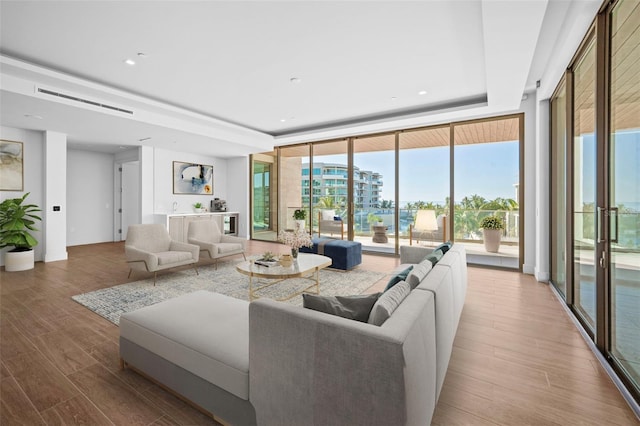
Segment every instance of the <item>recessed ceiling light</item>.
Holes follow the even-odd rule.
[[[148,56],[143,52],[139,52],[138,51],[137,56],[141,58],[145,58]]]
[[[129,58],[125,60],[124,59],[124,63],[131,66],[133,66],[137,63],[135,61]]]
[[[282,118],[284,119],[280,119],[280,122],[286,122],[286,119]]]
[[[418,92],[419,95],[423,95],[427,94],[427,91],[426,90],[422,90]]]
[[[397,97],[394,96],[394,97],[389,98],[393,101],[397,100]]]
[[[23,115],[27,118],[36,119],[40,120],[44,118],[43,117],[38,115],[28,114]]]
[[[290,82],[296,84],[300,83],[302,81],[301,79],[296,77],[292,77],[291,79],[290,77]]]

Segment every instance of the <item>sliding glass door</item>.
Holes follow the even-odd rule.
[[[574,122],[573,155],[573,245],[574,306],[590,331],[594,331],[596,316],[596,306],[595,302],[596,292],[596,245],[596,145],[594,129],[595,123],[595,39],[588,43],[582,56],[573,69],[574,92],[573,113]]]
[[[640,3],[636,0],[610,1],[597,16],[593,27],[551,99],[551,280],[591,337],[595,345],[636,399],[640,401]],[[565,261],[565,249],[569,260]],[[568,236],[565,244],[563,234]]]
[[[567,99],[566,86],[563,82],[550,102],[551,114],[551,132],[553,142],[550,151],[551,187],[551,208],[550,221],[551,233],[550,237],[551,267],[551,281],[562,295],[566,297],[567,290],[566,285],[567,237],[567,222],[566,218],[567,200],[567,175],[565,165],[567,161]]]
[[[395,133],[382,135],[358,137],[353,142],[353,177],[354,235],[363,243],[363,249],[378,252],[395,253],[396,249],[395,180]]]
[[[625,0],[618,3],[611,13],[611,49],[609,165],[609,229],[608,250],[610,255],[611,355],[636,388],[640,387],[640,3],[634,0]]]
[[[252,196],[251,200],[252,206],[252,238],[261,240],[272,241],[276,241],[277,237],[277,192],[275,183],[276,173],[275,161],[276,157],[275,152],[270,154],[256,154],[252,156]]]

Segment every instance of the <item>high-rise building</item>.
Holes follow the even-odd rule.
[[[319,204],[321,199],[329,199],[332,204],[337,207],[345,207],[348,195],[348,168],[346,164],[315,162],[313,166],[312,204]],[[356,208],[379,208],[381,203],[382,179],[382,174],[372,171],[364,170],[354,167],[353,179]],[[309,203],[309,184],[310,174],[309,163],[303,163],[302,168],[302,201],[305,206]]]

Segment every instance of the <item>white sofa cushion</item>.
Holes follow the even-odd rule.
[[[411,292],[411,288],[407,282],[401,281],[390,289],[382,294],[378,299],[374,305],[369,316],[368,323],[375,325],[380,326],[392,315],[395,310],[409,294]]]
[[[120,320],[120,336],[160,356],[194,374],[245,400],[249,399],[249,347],[248,302],[208,291],[201,290],[123,314]]]
[[[333,221],[334,219],[335,214],[335,210],[321,210],[322,216],[322,220],[326,220]]]
[[[433,267],[432,263],[428,260],[425,260],[414,266],[412,270],[407,277],[406,281],[410,285],[411,289],[415,289],[424,279]]]

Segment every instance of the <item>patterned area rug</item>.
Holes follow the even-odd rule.
[[[248,300],[248,277],[237,272],[235,268],[236,262],[219,263],[217,271],[212,264],[198,267],[199,275],[192,269],[173,272],[169,271],[159,274],[154,287],[152,277],[144,280],[124,284],[74,296],[72,299],[118,326],[121,314],[188,293],[199,290],[206,290],[223,294],[243,300]],[[325,269],[320,271],[320,295],[349,295],[360,294],[372,286],[386,274],[358,269],[346,272]],[[310,280],[302,279],[289,279],[261,291],[259,296],[274,299],[282,299],[313,284]],[[296,296],[286,302],[302,306],[302,296]]]

